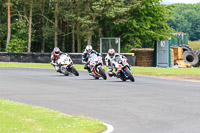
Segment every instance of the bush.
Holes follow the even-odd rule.
[[[8,46],[8,52],[12,52],[17,53],[27,52],[28,48],[28,46],[26,45],[28,45],[27,41],[25,41],[21,39],[17,38],[19,39],[12,39]]]

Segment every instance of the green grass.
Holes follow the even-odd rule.
[[[106,126],[104,125],[100,122],[96,120],[87,118],[80,116],[73,116],[67,115],[57,112],[51,110],[45,109],[39,107],[35,107],[23,104],[5,100],[0,99],[0,132],[3,133],[98,133],[106,129]]]
[[[49,63],[0,63],[0,67],[15,67],[30,68],[43,68],[54,69],[54,67]],[[79,64],[75,65],[75,67],[79,70],[84,70],[83,65],[77,65]]]
[[[189,45],[192,49],[196,50],[200,50],[200,40],[198,41],[189,41]]]
[[[176,75],[200,75],[200,68],[164,68],[148,67],[132,67],[132,69],[131,69],[133,73],[133,74],[140,75],[145,75],[160,76]]]
[[[146,75],[159,76],[176,75],[200,75],[200,67],[194,68],[164,68],[148,67],[135,67],[135,66],[131,68],[131,72],[132,70],[133,74],[140,75]],[[38,68],[52,68],[53,70],[53,66],[49,64],[45,63],[44,64],[36,63],[9,63],[7,64],[3,63],[5,64],[0,64],[0,67],[21,67]],[[73,66],[75,66],[77,70],[84,70],[83,65],[80,65],[76,64]],[[107,72],[107,68],[105,65],[104,67]]]
[[[53,66],[51,64],[47,63],[2,63],[4,64],[0,64],[0,67],[19,67],[34,68],[53,68]]]

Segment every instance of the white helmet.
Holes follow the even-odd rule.
[[[57,47],[55,47],[54,50],[55,55],[59,55],[60,53],[60,49]]]
[[[86,47],[86,51],[90,53],[92,50],[92,46],[91,45],[87,45]]]
[[[113,58],[115,55],[115,50],[112,48],[108,50],[108,53],[111,58]]]

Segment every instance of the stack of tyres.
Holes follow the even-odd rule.
[[[199,65],[200,57],[200,51],[192,50],[193,51],[187,50],[183,52],[183,60],[187,62],[193,66],[198,66]]]
[[[174,33],[174,35],[171,39],[171,46],[174,47],[172,46],[178,47],[182,47],[183,49],[183,60],[188,63],[192,65],[192,66],[196,66],[200,64],[200,50],[194,50],[190,47],[188,45],[188,41],[189,37],[188,34],[181,32],[177,32],[179,33]]]

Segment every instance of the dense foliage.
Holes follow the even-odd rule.
[[[161,0],[102,0],[98,1],[94,0],[0,0],[0,51],[19,52],[26,52],[30,49],[31,52],[50,52],[54,46],[59,46],[64,52],[82,52],[87,44],[91,44],[95,49],[99,50],[100,37],[121,37],[121,46],[122,52],[128,52],[130,48],[143,47],[147,44],[153,44],[154,40],[166,39],[174,31],[167,24],[172,14],[172,5],[166,5],[160,4]],[[11,28],[10,42],[8,40],[9,31],[8,33],[9,25]],[[9,13],[11,14],[11,24],[8,23]],[[10,11],[8,10],[10,6]]]
[[[193,41],[198,40],[200,40],[200,3],[196,4],[174,4],[175,8],[173,9],[175,13],[174,12],[173,18],[174,16],[174,21],[169,21],[168,23],[170,27],[174,28],[177,32],[181,32],[188,33],[189,35],[189,40]]]

